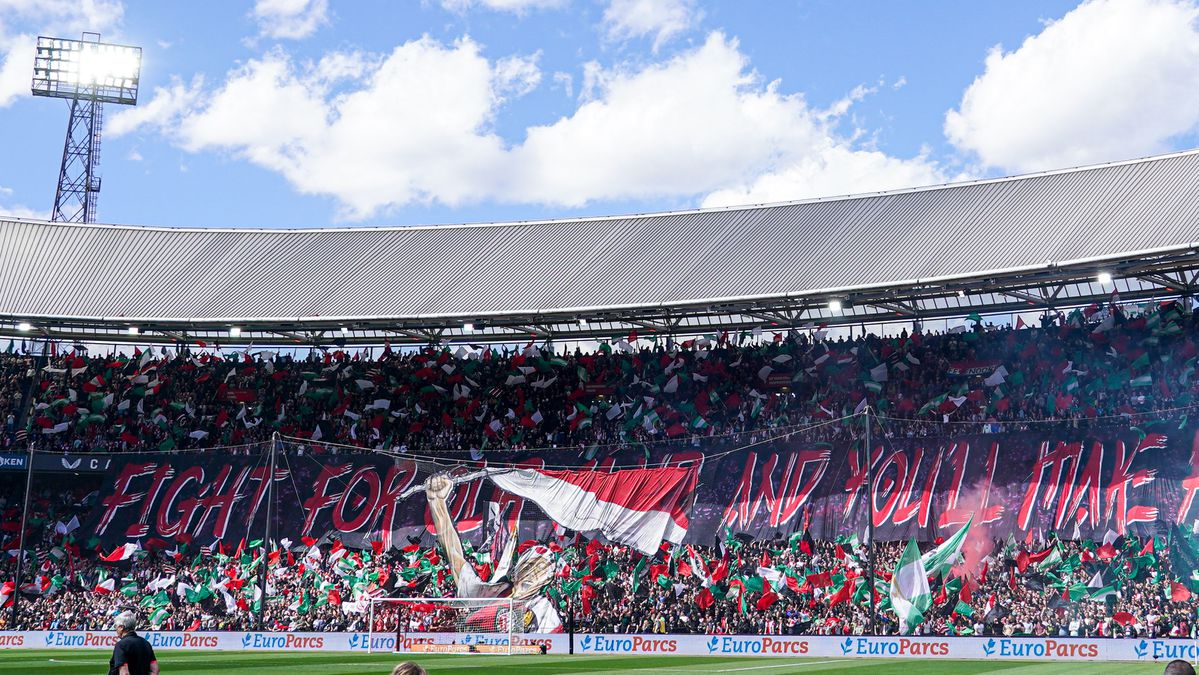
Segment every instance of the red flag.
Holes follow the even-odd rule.
[[[790,575],[785,575],[785,581],[789,589],[793,592],[799,593],[800,585],[798,579]]]
[[[1120,612],[1116,612],[1112,617],[1115,622],[1125,626],[1129,626],[1135,623],[1135,618],[1132,614],[1122,611]]]
[[[778,601],[779,597],[778,595],[772,592],[766,592],[760,597],[756,604],[757,609],[761,611],[765,611],[776,602]]]
[[[759,566],[768,568],[772,566],[772,562],[768,552],[764,550],[761,555]]]
[[[1171,593],[1170,597],[1173,602],[1187,602],[1192,596],[1192,594],[1187,587],[1182,584],[1175,582],[1170,582]]]
[[[656,583],[659,576],[668,576],[668,566],[663,564],[664,565],[649,565],[649,579],[651,583]]]
[[[830,607],[834,607],[841,602],[846,602],[850,600],[852,596],[852,591],[854,584],[854,579],[846,579],[841,588],[834,594],[830,598]]]
[[[1097,552],[1097,556],[1106,563],[1116,557],[1117,551],[1111,543],[1107,543],[1100,547]]]
[[[1141,556],[1154,553],[1155,541],[1155,537],[1149,537],[1144,546],[1138,555]]]
[[[831,573],[828,570],[820,573],[808,575],[805,580],[816,588],[825,588],[832,585]]]
[[[380,555],[383,550],[383,545],[382,541],[371,541],[371,546],[373,551],[375,555]]]
[[[710,578],[713,583],[721,581],[728,576],[728,560],[721,560],[720,562],[711,573]]]
[[[713,595],[707,588],[703,588],[696,597],[695,602],[698,607],[702,610],[706,610],[714,604],[715,600]]]

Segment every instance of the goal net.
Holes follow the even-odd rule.
[[[522,603],[516,603],[510,598],[376,598],[370,604],[368,649],[372,651],[392,651],[398,653],[420,652],[517,654],[542,653],[542,649],[529,643],[520,636],[524,631],[526,610]]]

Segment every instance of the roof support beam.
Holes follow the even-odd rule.
[[[868,304],[877,308],[897,314],[901,316],[909,316],[916,317],[919,313],[916,309],[900,302],[887,302],[873,301]]]
[[[1172,279],[1169,274],[1150,274],[1146,273],[1137,275],[1138,278],[1163,287],[1183,293],[1187,293],[1191,291],[1191,285]]]
[[[1043,304],[1047,299],[1043,296],[1039,297],[1021,291],[1009,290],[999,291],[1000,294],[1009,296],[1017,299],[1036,304]]]

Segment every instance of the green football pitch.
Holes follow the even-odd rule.
[[[418,662],[431,673],[476,672],[487,675],[525,675],[625,673],[733,673],[775,675],[790,673],[867,673],[871,675],[895,674],[1003,673],[1007,675],[1037,675],[1075,671],[1129,675],[1161,673],[1165,664],[1040,662],[1014,661],[968,661],[806,658],[590,656],[514,656],[418,655],[270,652],[185,652],[162,650],[158,652],[163,675],[177,675],[228,672],[252,672],[256,674],[300,675],[305,674],[340,675],[387,674],[396,663],[408,659]],[[94,650],[0,650],[0,673],[88,674],[105,673],[110,652]]]

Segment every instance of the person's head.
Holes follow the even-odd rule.
[[[1164,675],[1196,675],[1196,671],[1190,663],[1184,660],[1177,659],[1168,663],[1164,671]]]
[[[427,671],[418,664],[411,662],[404,662],[396,665],[392,670],[391,675],[427,675]]]
[[[125,611],[118,615],[114,621],[114,627],[117,633],[118,637],[135,632],[137,625],[136,617],[133,612]]]
[[[543,546],[534,546],[523,552],[518,558],[513,573],[512,596],[521,599],[529,598],[535,595],[553,580],[554,571],[552,558],[549,549]]]

